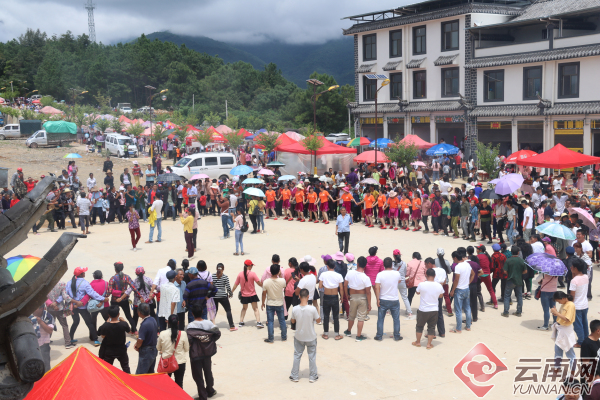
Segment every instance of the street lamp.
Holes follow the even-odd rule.
[[[310,79],[305,82],[313,85],[313,95],[311,96],[311,100],[313,104],[313,131],[316,132],[316,102],[319,96],[323,94],[334,90],[340,87],[338,85],[330,86],[327,90],[317,93],[316,90],[317,86],[325,85],[324,83],[316,79]]]
[[[378,98],[378,93],[383,87],[387,86],[390,82],[389,78],[384,75],[372,74],[366,74],[367,79],[382,80],[381,86],[376,90],[375,95],[375,152],[375,168],[377,168],[377,153],[378,149],[377,134],[378,134],[377,129],[378,118],[377,114]]]

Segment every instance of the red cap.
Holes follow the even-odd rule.
[[[88,270],[88,268],[84,267],[77,267],[74,272],[74,276],[78,277],[80,275]]]
[[[244,263],[245,266],[252,266],[254,265],[251,260],[247,259],[249,260],[245,260]]]
[[[19,172],[22,172],[22,168],[17,168],[18,173]]]
[[[401,255],[401,254],[400,250],[396,249],[393,251],[393,255],[395,256],[396,255]]]

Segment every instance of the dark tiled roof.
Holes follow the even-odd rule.
[[[351,111],[354,114],[371,114],[375,113],[375,103],[369,104],[364,104],[350,103]],[[401,111],[398,103],[378,103],[377,112],[382,114],[385,113],[396,113]]]
[[[398,61],[391,61],[386,64],[383,68],[384,71],[389,71],[398,69],[398,66],[403,62],[400,60]]]
[[[445,111],[456,111],[461,109],[461,103],[458,101],[431,101],[427,102],[413,102],[403,109],[408,112],[422,112]]]
[[[409,62],[406,66],[408,69],[415,68],[420,68],[422,64],[425,60],[427,58],[424,58],[420,59],[414,59]]]
[[[356,72],[361,73],[365,73],[372,72],[373,69],[376,65],[376,63],[372,63],[374,64],[363,64],[358,67]]]
[[[512,7],[499,4],[484,3],[482,4],[464,4],[448,8],[394,18],[372,22],[358,23],[343,31],[344,35],[352,35],[358,33],[417,23],[437,19],[472,13],[481,13],[505,15],[516,16],[520,15],[523,11],[523,7]]]
[[[513,19],[508,23],[533,20],[538,20],[542,18],[547,18],[558,15],[577,13],[584,10],[598,8],[600,7],[600,1],[596,0],[539,0],[527,7],[521,15]]]
[[[545,115],[563,115],[586,114],[600,114],[600,102],[571,102],[567,103],[556,103],[550,108],[545,109]]]
[[[485,106],[478,106],[468,114],[472,117],[492,117],[521,116],[540,115],[541,111],[537,104],[526,104],[524,105],[507,105]]]
[[[600,44],[588,45],[531,52],[489,57],[477,58],[467,61],[465,68],[483,68],[507,65],[541,62],[574,58],[594,56],[600,55]]]
[[[460,55],[458,54],[453,54],[455,55],[441,56],[433,62],[435,66],[440,66],[454,64],[454,60]]]

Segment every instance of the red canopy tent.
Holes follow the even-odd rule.
[[[537,156],[539,154],[535,152],[530,150],[520,150],[512,154],[504,160],[505,165],[506,164],[515,164],[518,160],[525,159],[531,157]]]
[[[249,132],[243,128],[241,128],[238,132],[239,134],[243,134],[244,137],[252,136],[252,133]]]
[[[167,374],[130,375],[98,358],[84,347],[79,347],[68,357],[55,367],[46,373],[42,379],[34,384],[33,388],[25,400],[67,400],[84,398],[88,400],[127,399],[170,400],[192,400]]]
[[[386,155],[380,151],[371,150],[362,153],[354,158],[354,162],[361,163],[365,162],[370,163],[375,163],[375,155],[377,155],[377,163],[389,163],[390,161]]]
[[[208,128],[207,131],[208,132],[212,133],[212,137],[211,142],[216,143],[226,143],[227,141],[225,137],[212,126]]]
[[[412,144],[413,144],[418,148],[421,150],[426,149],[428,149],[434,146],[435,144],[427,142],[416,135],[407,135],[399,142],[407,145]],[[394,145],[395,144],[392,143],[388,144],[388,148],[389,147]]]
[[[518,165],[556,169],[564,169],[600,163],[600,157],[596,157],[582,154],[569,149],[561,144],[558,144],[551,149],[534,157],[529,157],[524,159],[520,159],[515,162]]]
[[[186,127],[186,131],[188,132],[190,131],[194,131],[198,132],[201,130],[197,128],[195,128],[195,127],[191,125],[187,125]]]
[[[131,120],[124,115],[122,115],[119,117],[119,121],[122,122],[128,123],[132,123],[132,120]]]
[[[327,154],[350,154],[355,153],[358,151],[352,148],[348,148],[344,146],[340,146],[333,143],[321,136],[319,138],[323,145],[316,153],[317,156]],[[301,154],[314,154],[303,146],[302,142],[296,142],[296,143],[285,145],[280,145],[275,149],[280,152],[285,152]],[[281,135],[280,139],[283,137],[288,135]],[[293,140],[289,136],[288,139]]]

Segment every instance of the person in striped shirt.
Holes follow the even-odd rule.
[[[221,263],[217,263],[217,273],[212,274],[213,283],[217,289],[217,293],[214,298],[214,301],[217,312],[220,303],[223,307],[226,313],[228,322],[230,327],[230,331],[235,331],[239,329],[234,325],[232,314],[231,311],[231,306],[229,300],[233,295],[232,293],[228,276],[224,274],[224,265]],[[215,323],[214,319],[212,322]]]

